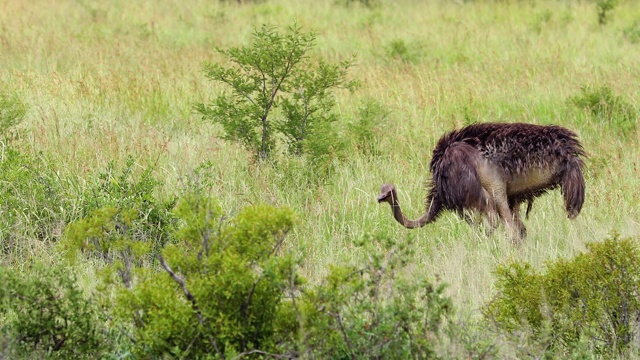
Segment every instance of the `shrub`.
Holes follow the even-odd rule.
[[[409,242],[390,240],[374,241],[374,237],[367,237],[361,243],[367,256],[362,266],[334,266],[321,284],[304,292],[303,313],[306,320],[303,327],[305,355],[314,358],[380,359],[437,358],[436,347],[442,323],[452,312],[451,300],[444,295],[444,285],[433,286],[425,277],[407,279],[401,275],[412,252]]]
[[[444,285],[434,286],[424,278],[411,279],[401,276],[412,248],[407,241],[374,241],[373,237],[366,238],[361,244],[366,257],[360,266],[334,266],[328,276],[316,285],[309,285],[298,271],[301,262],[283,249],[286,236],[293,226],[293,215],[289,209],[258,205],[245,208],[228,221],[214,199],[196,194],[187,194],[176,204],[174,215],[178,222],[171,235],[176,241],[166,246],[156,257],[157,262],[140,261],[150,254],[149,249],[138,245],[130,232],[114,232],[114,228],[132,228],[125,211],[99,210],[94,217],[70,225],[64,243],[70,250],[94,249],[106,260],[100,290],[115,285],[115,301],[110,297],[101,298],[105,310],[130,342],[131,351],[140,357],[232,358],[237,356],[312,357],[388,358],[435,357],[441,324],[451,312],[450,300],[443,295]]]
[[[418,51],[414,47],[410,46],[405,40],[401,39],[395,39],[389,42],[389,44],[385,48],[387,56],[393,59],[399,60],[406,63],[415,63],[419,59],[420,55]]]
[[[113,162],[108,164],[106,170],[99,174],[97,181],[91,185],[83,198],[83,218],[90,218],[101,212],[115,211],[118,215],[113,215],[117,218],[124,214],[129,219],[120,219],[122,226],[113,227],[115,234],[119,232],[128,231],[133,239],[152,244],[154,248],[158,249],[165,245],[169,238],[169,232],[174,220],[171,214],[171,210],[175,203],[175,198],[164,200],[156,199],[154,192],[161,183],[152,176],[153,166],[147,166],[138,177],[133,170],[136,164],[134,157],[129,155],[124,166],[118,174]]]
[[[383,128],[384,122],[389,113],[380,103],[372,99],[368,99],[363,103],[359,109],[357,119],[348,124],[349,138],[356,149],[363,154],[376,156],[380,154],[379,149],[380,138],[383,136]]]
[[[279,344],[276,340],[295,334],[295,325],[288,313],[290,305],[282,295],[282,290],[292,279],[293,262],[291,257],[279,254],[285,236],[293,224],[292,214],[287,209],[276,209],[265,206],[256,206],[243,209],[228,225],[222,221],[222,213],[216,203],[204,198],[184,198],[174,210],[183,223],[175,235],[180,242],[169,246],[158,256],[165,273],[155,273],[143,279],[142,283],[132,291],[123,293],[118,302],[122,312],[130,314],[135,321],[134,335],[137,352],[153,357],[169,354],[198,358],[210,353],[222,357],[255,351],[277,352]]]
[[[43,155],[33,156],[21,152],[10,146],[1,148],[0,155],[0,217],[0,248],[5,252],[19,245],[15,241],[21,236],[31,236],[41,239],[48,239],[55,238],[60,231],[62,224],[69,220],[74,205],[72,198],[68,196],[63,181],[55,170],[50,168],[48,161]]]
[[[116,292],[116,305],[115,310],[110,299],[103,299],[105,308],[117,321],[131,324],[121,327],[132,341],[132,351],[139,356],[155,358],[169,355],[192,358],[203,358],[210,354],[217,358],[222,358],[255,352],[279,352],[283,338],[289,341],[284,350],[293,349],[297,323],[290,310],[291,305],[283,295],[283,289],[291,282],[296,283],[292,256],[281,254],[281,246],[294,221],[290,210],[261,206],[245,208],[231,221],[225,220],[219,206],[208,197],[186,195],[174,208],[174,216],[180,221],[171,234],[177,241],[165,247],[156,257],[158,268],[146,259],[152,254],[148,246],[134,239],[135,231],[122,231],[117,229],[135,229],[136,211],[118,210],[110,208],[99,210],[91,217],[70,225],[64,244],[71,250],[88,249],[98,253],[106,260],[102,286],[113,284],[115,274],[125,286]]]
[[[486,307],[486,315],[498,328],[508,332],[525,332],[536,341],[545,341],[550,351],[561,349],[568,351],[582,347],[587,340],[589,348],[601,354],[608,354],[624,351],[635,338],[635,323],[640,311],[640,250],[636,239],[614,237],[601,242],[588,244],[588,251],[570,260],[559,260],[547,264],[546,273],[537,273],[527,264],[512,263],[497,269],[498,280],[496,286],[499,292]]]
[[[60,269],[36,265],[27,272],[7,269],[0,267],[0,314],[5,320],[2,324],[2,332],[9,336],[8,352],[13,353],[12,357],[39,358],[80,359],[84,358],[95,359],[105,350],[106,341],[103,335],[97,310],[88,300],[77,286],[73,274]]]
[[[222,124],[226,139],[239,142],[252,152],[257,159],[264,160],[269,157],[276,145],[277,132],[287,140],[289,153],[300,155],[308,148],[317,150],[322,147],[309,145],[309,139],[324,136],[327,131],[331,130],[336,118],[331,112],[335,102],[331,94],[332,89],[343,87],[353,89],[356,84],[345,79],[347,70],[352,66],[352,61],[346,61],[336,65],[329,64],[322,60],[311,61],[309,51],[315,46],[316,33],[304,32],[296,25],[289,28],[286,34],[279,34],[274,27],[264,25],[254,31],[252,43],[248,46],[217,50],[235,66],[227,68],[217,64],[205,64],[206,76],[210,79],[227,85],[232,91],[218,96],[211,105],[197,104],[194,108],[206,118]],[[273,114],[279,108],[283,109],[280,118]],[[330,151],[330,146],[323,145],[322,152]]]
[[[577,96],[570,98],[570,102],[575,106],[583,110],[587,110],[592,117],[620,131],[624,134],[626,134],[634,130],[636,126],[636,122],[637,112],[633,106],[618,95],[613,94],[612,90],[608,86],[594,87],[586,86],[581,88],[581,94]]]
[[[106,282],[110,282],[113,273],[117,273],[119,277],[127,288],[131,288],[136,267],[150,263],[153,259],[153,254],[158,252],[160,248],[154,246],[153,239],[140,238],[139,234],[144,232],[145,222],[139,218],[137,209],[121,210],[111,207],[107,207],[95,211],[89,216],[73,222],[68,226],[65,232],[65,240],[62,244],[63,249],[69,251],[70,259],[75,260],[76,251],[80,250],[96,257],[109,264],[104,274]]]
[[[177,220],[171,212],[176,200],[163,201],[158,200],[153,193],[159,182],[151,176],[152,167],[147,167],[137,179],[133,173],[134,159],[129,157],[120,175],[115,172],[113,163],[109,164],[106,170],[98,176],[98,181],[84,194],[83,203],[84,215],[71,223],[66,227],[61,247],[74,262],[79,251],[90,257],[100,259],[106,267],[100,272],[104,277],[103,281],[108,284],[114,281],[114,276],[130,289],[138,270],[155,263],[155,257],[171,239],[171,232]]]

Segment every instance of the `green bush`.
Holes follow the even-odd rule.
[[[295,276],[292,258],[279,252],[285,237],[294,222],[289,210],[260,206],[245,208],[228,224],[221,223],[222,213],[216,204],[205,198],[186,198],[176,207],[176,213],[183,223],[175,235],[179,242],[167,247],[159,258],[165,272],[155,274],[144,280],[140,287],[122,297],[119,302],[121,308],[126,309],[137,319],[135,333],[137,351],[148,356],[157,356],[168,353],[191,357],[201,357],[209,353],[222,357],[257,351],[272,353],[280,351],[278,339],[285,339],[295,333],[296,324],[289,316],[291,303],[284,300],[282,291]]]
[[[47,159],[41,154],[34,156],[23,153],[10,146],[1,148],[0,155],[0,208],[0,248],[3,253],[19,246],[18,240],[22,237],[35,237],[39,239],[47,239],[56,238],[61,232],[62,225],[72,217],[74,205],[72,197],[68,195],[68,190],[57,172],[51,168]]]
[[[588,111],[593,118],[608,125],[612,128],[626,134],[636,129],[637,116],[637,112],[633,105],[629,103],[620,96],[613,94],[612,90],[606,86],[597,87],[585,86],[581,90],[581,94],[570,98],[570,103],[579,108]]]
[[[233,67],[226,67],[216,64],[205,64],[206,76],[210,79],[227,85],[231,91],[218,96],[211,105],[197,104],[194,108],[206,118],[222,124],[226,139],[241,143],[261,161],[266,160],[276,147],[278,134],[285,138],[290,153],[299,155],[310,151],[312,159],[320,151],[326,153],[331,151],[331,142],[325,143],[335,134],[327,134],[333,127],[336,117],[332,112],[335,103],[330,90],[342,87],[353,89],[356,84],[346,80],[346,71],[353,65],[351,60],[333,66],[322,60],[312,60],[309,53],[315,44],[316,33],[303,31],[299,26],[293,25],[284,36],[270,26],[264,25],[254,31],[252,43],[248,46],[217,50],[232,63]],[[322,142],[322,146],[317,145],[318,140]]]
[[[127,288],[131,288],[137,271],[152,265],[156,261],[155,257],[171,239],[171,233],[177,221],[171,211],[175,203],[175,199],[164,201],[158,200],[153,194],[159,182],[151,176],[152,167],[146,168],[139,177],[135,176],[133,169],[135,162],[133,158],[129,157],[121,173],[117,175],[112,162],[108,165],[107,170],[98,176],[98,180],[82,197],[83,216],[72,222],[66,227],[61,248],[74,262],[79,252],[101,261],[106,267],[100,271],[107,285],[118,278]]]
[[[370,237],[364,239],[362,245],[366,258],[361,266],[334,266],[322,283],[304,292],[303,311],[305,322],[302,330],[305,355],[311,358],[354,359],[429,359],[438,357],[436,350],[443,322],[452,312],[451,300],[444,295],[444,285],[433,286],[425,277],[407,279],[401,275],[412,253],[410,243],[388,239],[380,241]]]
[[[359,266],[333,266],[327,277],[315,285],[310,285],[299,273],[300,262],[284,249],[285,240],[294,223],[291,210],[261,205],[244,208],[234,218],[227,220],[217,203],[208,197],[197,194],[186,194],[173,209],[177,224],[170,236],[175,240],[161,250],[154,261],[146,261],[151,250],[132,238],[132,233],[113,230],[119,228],[135,228],[135,212],[107,208],[69,226],[63,245],[74,255],[80,249],[96,251],[105,261],[99,290],[114,290],[115,299],[108,297],[99,299],[105,311],[130,343],[129,347],[136,356],[148,358],[175,357],[198,358],[228,358],[251,355],[255,356],[341,358],[434,358],[443,322],[452,311],[449,299],[443,295],[444,285],[434,286],[424,278],[410,279],[402,276],[413,248],[407,241],[375,240],[371,236],[362,242],[364,258]]]
[[[588,243],[588,251],[570,260],[559,260],[547,264],[545,273],[537,273],[527,264],[514,263],[499,267],[497,271],[498,280],[496,286],[498,293],[486,307],[486,315],[499,329],[513,333],[523,332],[536,341],[545,342],[549,351],[572,351],[585,346],[585,340],[590,350],[602,354],[608,354],[624,351],[635,340],[636,320],[640,314],[640,248],[636,239],[630,238],[621,239],[615,236],[600,243]]]
[[[118,173],[113,162],[109,164],[104,172],[100,173],[96,182],[89,187],[88,191],[84,194],[82,206],[83,212],[83,218],[89,218],[106,209],[111,209],[120,214],[127,214],[129,219],[121,223],[128,226],[114,226],[115,235],[119,232],[128,231],[130,236],[135,240],[150,243],[156,250],[162,248],[169,239],[169,232],[174,220],[170,211],[175,203],[175,199],[161,200],[156,197],[154,193],[161,183],[152,176],[154,166],[147,166],[139,176],[134,171],[136,164],[134,157],[129,156],[123,168]]]
[[[356,150],[365,155],[375,156],[380,155],[379,144],[384,135],[383,128],[386,119],[389,113],[382,104],[372,99],[368,99],[363,103],[359,109],[357,118],[348,124],[348,136]]]
[[[61,269],[37,265],[27,270],[10,270],[0,266],[0,318],[5,318],[1,323],[2,333],[9,339],[3,354],[11,357],[65,359],[94,359],[104,352],[106,343],[102,330],[98,311],[88,300],[76,284],[75,275]]]
[[[281,254],[281,247],[287,233],[293,224],[293,216],[289,210],[260,206],[245,208],[232,220],[226,222],[219,206],[209,198],[196,195],[183,198],[174,209],[174,215],[180,222],[171,234],[177,241],[165,247],[157,257],[158,266],[151,266],[149,261],[140,261],[150,254],[150,249],[132,238],[132,233],[113,230],[119,228],[130,228],[136,211],[99,210],[95,216],[70,225],[65,244],[70,249],[92,249],[111,261],[106,263],[104,285],[112,284],[113,274],[117,275],[125,286],[116,292],[116,309],[109,303],[102,304],[119,322],[130,324],[122,327],[132,341],[132,349],[138,356],[155,358],[169,355],[178,357],[203,358],[212,353],[216,359],[252,352],[280,352],[282,341],[288,339],[290,345],[295,338],[297,323],[291,315],[291,304],[282,294],[290,282],[296,283],[292,256]]]
[[[399,60],[406,63],[416,63],[421,56],[420,50],[417,44],[409,44],[403,39],[394,39],[385,46],[385,50],[388,57],[392,59]]]
[[[139,236],[144,230],[146,222],[139,217],[139,213],[136,209],[122,210],[111,207],[107,207],[94,211],[90,216],[71,222],[65,231],[65,239],[61,247],[68,252],[71,259],[75,260],[76,252],[80,250],[97,258],[108,264],[107,271],[103,272],[106,281],[110,282],[115,272],[126,287],[131,288],[134,277],[134,271],[141,266],[150,264],[153,260],[153,254],[160,250],[157,244]]]

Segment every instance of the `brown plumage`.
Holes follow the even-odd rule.
[[[479,212],[487,218],[493,229],[497,224],[497,220],[501,218],[513,238],[522,238],[526,237],[526,229],[520,217],[520,204],[527,202],[527,216],[535,198],[557,187],[561,188],[568,217],[572,219],[578,215],[584,202],[585,186],[582,172],[584,151],[574,132],[559,126],[546,126],[518,123],[509,124],[483,123],[468,126],[442,136],[435,147],[430,165],[432,176],[426,201],[427,211],[417,220],[409,220],[402,214],[394,184],[383,184],[378,201],[390,203],[396,221],[408,228],[420,227],[432,222],[445,210],[452,210],[461,215],[467,210]]]

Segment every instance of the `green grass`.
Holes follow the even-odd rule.
[[[136,157],[139,170],[157,162],[156,176],[163,184],[157,196],[168,198],[178,193],[184,178],[204,161],[211,161],[210,189],[227,213],[235,213],[244,206],[261,202],[293,208],[299,220],[285,246],[305,257],[304,275],[314,280],[326,273],[328,264],[347,262],[355,257],[354,241],[366,234],[377,232],[416,239],[417,249],[410,270],[431,275],[449,284],[448,292],[462,315],[475,314],[492,293],[495,267],[516,258],[540,267],[547,261],[576,254],[587,242],[601,240],[614,231],[624,236],[640,234],[640,146],[638,129],[625,138],[571,105],[568,99],[586,85],[605,85],[640,110],[640,46],[626,40],[624,31],[640,18],[640,10],[633,1],[620,1],[606,26],[598,26],[595,6],[592,2],[543,0],[534,2],[454,1],[386,1],[371,9],[360,6],[343,7],[332,1],[303,2],[271,0],[258,4],[196,0],[176,2],[134,1],[99,2],[62,0],[54,2],[0,1],[0,91],[14,93],[28,106],[22,136],[13,143],[25,152],[49,154],[62,180],[71,182],[81,191],[111,160],[121,167],[129,154]],[[219,139],[222,130],[194,114],[193,103],[211,100],[220,89],[204,77],[201,63],[224,61],[214,48],[247,43],[253,27],[265,22],[286,27],[295,20],[306,29],[318,30],[317,53],[334,62],[358,55],[350,76],[364,85],[354,94],[339,91],[337,108],[344,123],[355,116],[364,99],[374,99],[389,110],[381,135],[379,156],[354,155],[340,165],[331,180],[317,188],[307,188],[274,167],[252,163],[244,149]],[[537,200],[527,224],[529,237],[521,247],[513,247],[500,231],[488,238],[450,213],[424,229],[409,232],[394,221],[388,208],[374,202],[381,184],[395,182],[405,212],[415,218],[424,211],[425,183],[429,177],[428,166],[435,143],[444,132],[474,121],[524,122],[562,125],[577,131],[589,155],[586,165],[587,198],[581,215],[574,221],[567,220],[558,190]],[[22,236],[33,256],[55,263],[54,244]],[[399,39],[407,46],[411,62],[389,56],[387,48]],[[0,264],[18,263],[24,251],[0,256]]]

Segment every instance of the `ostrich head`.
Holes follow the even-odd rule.
[[[429,217],[427,211],[419,220],[411,220],[406,218],[401,209],[398,199],[396,190],[394,184],[383,184],[380,193],[377,199],[378,203],[386,202],[390,204],[394,217],[399,223],[407,228],[414,228],[421,227],[430,222],[433,221],[434,217]]]
[[[397,197],[395,186],[392,184],[386,184],[382,185],[380,193],[377,199],[378,203],[386,202],[392,205],[393,205],[394,201]]]

